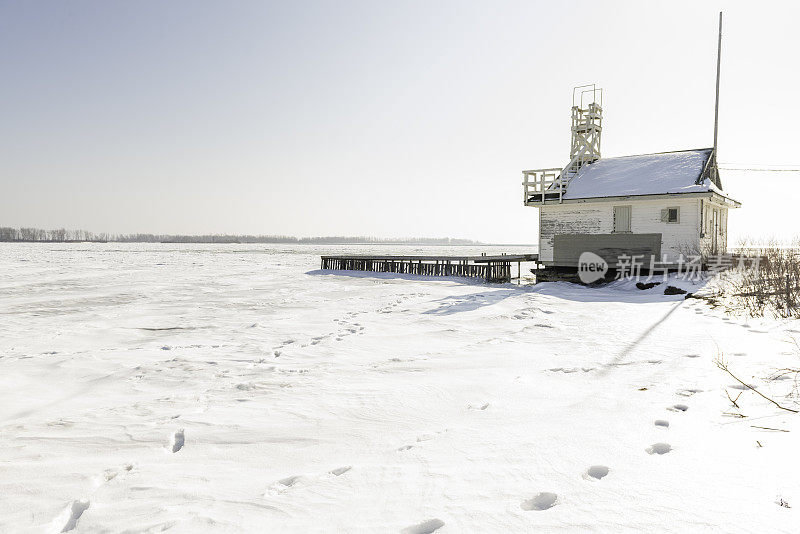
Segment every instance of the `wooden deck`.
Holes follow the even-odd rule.
[[[520,263],[525,262],[534,262],[538,260],[538,254],[504,255],[484,256],[418,256],[370,255],[325,255],[321,257],[321,269],[326,270],[343,270],[408,274],[427,276],[451,276],[482,279],[487,282],[508,282],[512,280],[512,263],[517,263],[517,279],[520,273]]]

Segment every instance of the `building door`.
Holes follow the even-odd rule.
[[[727,231],[728,209],[724,208],[720,210],[720,230],[719,245],[720,253],[725,254],[727,253]]]
[[[712,248],[711,253],[715,255],[719,254],[719,239],[720,222],[719,209],[715,208],[712,211]]]
[[[613,233],[631,233],[631,206],[613,206]]]

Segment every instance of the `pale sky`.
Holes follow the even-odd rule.
[[[521,169],[562,166],[568,162],[572,86],[594,82],[605,89],[602,152],[607,157],[712,146],[718,11],[724,11],[719,160],[732,166],[800,166],[795,130],[800,79],[800,5],[795,2],[387,2],[147,1],[0,1],[0,225],[79,228],[97,232],[230,233],[311,235],[448,236],[507,243],[534,243],[537,238],[537,210],[522,206]],[[794,206],[800,195],[800,173],[721,172],[727,192],[745,205],[730,216],[731,244],[740,236],[799,235]]]

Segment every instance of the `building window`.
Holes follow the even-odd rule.
[[[631,233],[631,206],[613,206],[613,233]]]
[[[669,207],[671,208],[661,209],[661,221],[668,223],[680,223],[680,211],[678,207]]]

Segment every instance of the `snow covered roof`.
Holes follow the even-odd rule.
[[[713,150],[709,148],[681,151],[610,158],[602,158],[581,168],[569,184],[563,199],[579,199],[604,197],[706,192],[710,191],[721,192],[707,176],[698,184],[698,179],[704,171]]]

